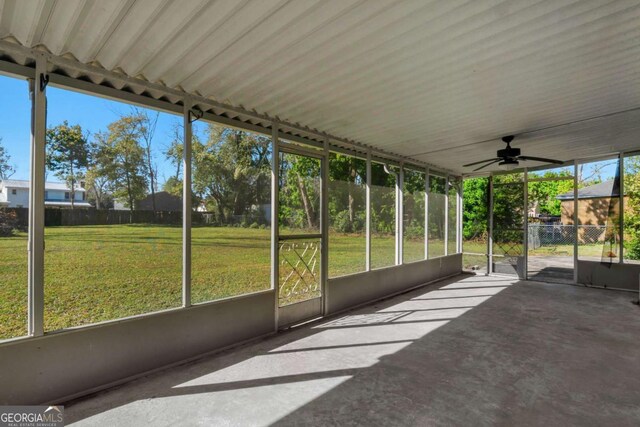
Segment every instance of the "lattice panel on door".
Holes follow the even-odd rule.
[[[279,252],[279,305],[282,306],[315,298],[320,296],[321,289],[320,270],[321,240],[307,241],[285,241],[280,243]]]
[[[493,230],[492,234],[494,271],[511,274],[520,271],[524,260],[524,247],[525,237],[524,222],[526,213],[524,203],[524,184],[522,175],[516,173],[494,177],[493,194]],[[499,265],[509,265],[513,267],[506,270]]]
[[[523,255],[523,235],[524,233],[522,229],[502,229],[498,230],[494,230],[494,253],[499,255],[510,256],[514,257]]]

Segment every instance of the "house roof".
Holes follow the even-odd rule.
[[[578,199],[600,198],[611,197],[619,197],[619,186],[614,185],[615,180],[612,179],[592,186],[582,188],[578,190]],[[561,200],[574,200],[574,192],[570,191],[556,196],[556,199]]]
[[[0,187],[15,188],[23,188],[27,189],[31,186],[28,180],[15,180],[7,179],[5,180],[0,180]],[[45,182],[45,190],[51,190],[70,191],[66,183],[58,182]],[[85,192],[86,190],[78,185],[76,185],[76,192]]]
[[[45,206],[71,207],[72,206],[71,202],[53,201],[45,201]],[[75,201],[73,205],[73,206],[78,207],[93,207],[90,203],[82,201]]]
[[[157,211],[169,211],[182,212],[182,198],[171,194],[165,191],[162,191],[155,193],[155,207]],[[140,210],[153,210],[153,206],[152,195],[148,195],[137,203],[136,208]]]

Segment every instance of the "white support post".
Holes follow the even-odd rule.
[[[30,90],[32,106],[31,123],[31,159],[29,205],[28,276],[28,335],[33,336],[42,336],[44,332],[44,260],[45,240],[44,236],[45,190],[45,163],[46,149],[45,145],[46,125],[46,83],[48,79],[46,58],[40,54],[36,57],[35,80],[30,80]]]
[[[371,268],[371,199],[371,184],[372,180],[371,171],[372,153],[371,149],[368,148],[366,158],[366,249],[366,253],[365,270],[370,272]]]
[[[525,168],[523,173],[524,183],[524,190],[523,188],[524,195],[523,199],[524,207],[524,219],[523,224],[524,228],[523,232],[524,262],[524,270],[523,275],[524,280],[528,280],[528,230],[528,221],[529,223],[528,216],[528,170],[529,169]]]
[[[395,261],[396,265],[401,265],[403,262],[403,212],[403,197],[404,165],[401,161],[399,169],[399,172],[396,176],[396,259]]]
[[[619,156],[619,223],[619,264],[624,262],[623,256],[624,258],[624,196],[625,192],[624,185],[624,155],[622,152]]]
[[[323,150],[324,154],[321,163],[321,224],[320,222],[322,236],[321,255],[321,283],[323,307],[323,316],[328,312],[328,308],[329,296],[327,282],[328,284],[328,266],[329,256],[328,252],[329,246],[328,240],[329,230],[328,188],[329,178],[329,139],[324,139]]]
[[[580,232],[578,221],[579,218],[578,213],[578,164],[577,160],[574,160],[574,177],[573,200],[574,210],[573,214],[574,230],[575,230],[574,237],[574,252],[573,256],[574,260],[574,283],[578,283],[578,250],[579,230]]]
[[[464,182],[461,176],[460,179],[457,200],[457,253],[463,253],[463,217],[464,209],[463,205],[464,201],[464,190],[463,192]]]
[[[492,174],[489,178],[489,202],[488,219],[489,225],[487,247],[487,276],[494,272],[492,270],[493,264],[493,201],[494,197],[493,178]]]
[[[184,99],[183,124],[183,183],[183,236],[182,294],[182,306],[187,307],[191,306],[191,271],[192,249],[191,241],[192,239],[191,231],[192,225],[192,199],[191,195],[192,165],[192,125],[191,114],[192,102],[190,98]]]
[[[272,167],[271,176],[271,287],[274,291],[275,296],[274,317],[275,321],[274,330],[278,331],[279,315],[279,216],[278,218],[279,209],[279,135],[277,123],[272,123],[272,152],[271,163]]]
[[[449,199],[450,177],[447,173],[446,178],[445,187],[445,204],[444,202],[445,207],[444,228],[444,254],[445,256],[449,255],[448,251],[449,225]]]
[[[425,259],[429,259],[429,196],[430,192],[429,177],[430,170],[428,166],[425,170],[425,189],[424,187],[425,195],[425,202],[424,225],[424,255]]]

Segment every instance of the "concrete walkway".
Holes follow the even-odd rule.
[[[461,276],[355,311],[141,379],[66,406],[67,419],[80,425],[157,426],[182,425],[305,425],[418,426],[441,425],[580,425],[640,426],[640,339],[640,309],[631,303],[635,294],[535,282],[521,282],[503,277]]]

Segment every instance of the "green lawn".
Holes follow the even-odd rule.
[[[180,227],[131,225],[48,227],[46,231],[45,272],[45,332],[181,306],[182,256],[182,231]],[[192,302],[202,302],[270,288],[270,230],[231,228],[194,228],[192,232]],[[0,339],[25,335],[27,310],[27,234],[21,233],[14,237],[0,239],[0,267],[4,273],[0,276]]]
[[[26,323],[27,319],[27,237],[24,232],[16,236],[0,238],[0,339],[26,335],[27,331]]]
[[[182,232],[181,227],[134,225],[47,227],[46,232],[45,271],[45,330],[50,331],[181,306],[182,246]],[[270,230],[224,227],[194,227],[192,233],[192,302],[199,303],[270,288]],[[26,335],[27,307],[27,237],[24,232],[0,241],[0,339]],[[365,270],[365,238],[363,234],[343,234],[331,233],[329,237],[329,276],[333,277]],[[395,239],[391,234],[372,237],[372,268],[379,268],[394,265]],[[404,243],[405,263],[423,259],[424,244],[422,239],[406,239]],[[529,256],[572,254],[572,245],[539,248]],[[580,247],[581,256],[601,257],[602,245],[585,245]],[[465,242],[464,251],[485,253],[486,244],[479,242]],[[444,253],[444,241],[431,241],[429,247],[432,258]],[[477,264],[485,266],[485,256],[465,255],[465,266]]]
[[[413,239],[405,238],[403,244],[403,260],[405,263],[418,261],[425,259],[425,254],[424,239]]]
[[[486,267],[487,260],[485,255],[475,255],[476,254],[485,254],[487,249],[487,243],[480,241],[465,241],[463,245],[464,256],[463,257],[463,265],[465,269],[477,265],[482,268]],[[563,256],[573,256],[574,247],[572,244],[554,245],[545,245],[535,249],[529,249],[528,257]],[[602,243],[594,244],[580,244],[578,250],[579,257],[587,259],[599,259],[602,257],[603,247]],[[524,245],[514,245],[515,251],[524,251]],[[494,254],[499,255],[503,255],[498,247],[494,247]],[[468,253],[475,253],[473,255]]]
[[[474,255],[477,254],[485,254],[486,252],[487,246],[486,242],[478,241],[463,241],[463,268],[468,269],[474,266],[478,266],[481,268],[486,268],[487,263],[487,259],[485,255]],[[468,253],[475,253],[473,255]]]
[[[364,234],[346,234],[330,233],[329,238],[329,245],[330,249],[329,256],[329,277],[336,277],[347,274],[361,272],[365,270],[366,239]],[[386,241],[387,249],[394,248],[393,243],[390,247]],[[396,253],[392,252],[393,256]]]
[[[182,246],[182,231],[181,227],[134,225],[103,226],[49,227],[45,230],[46,243],[45,260],[45,332],[181,306]],[[204,302],[270,288],[270,230],[223,227],[194,227],[192,231],[192,302]],[[13,237],[0,239],[0,267],[3,273],[0,277],[0,339],[26,335],[27,313],[27,237],[24,232]],[[365,266],[365,235],[347,235],[331,233],[329,240],[331,250],[329,255],[330,277],[363,271]],[[395,253],[394,236],[375,236],[372,241],[372,266],[376,268],[393,265]],[[422,255],[423,242],[418,239],[405,241],[405,252],[410,260]]]

